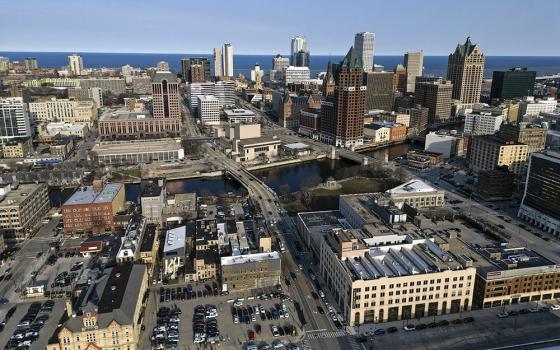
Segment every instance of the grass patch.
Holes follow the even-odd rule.
[[[378,192],[383,192],[391,188],[398,186],[401,182],[396,179],[389,178],[385,179],[382,179],[359,177],[340,182],[341,188],[334,190],[319,188],[312,190],[311,193],[314,196],[329,196],[347,194]]]

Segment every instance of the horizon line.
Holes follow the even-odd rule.
[[[83,53],[96,54],[135,54],[168,55],[198,55],[213,56],[213,53],[192,53],[170,52],[126,52],[104,51],[40,51],[42,50],[34,51],[29,51],[25,50],[19,51],[14,51],[0,50],[0,53],[65,53],[63,54],[74,53],[78,54]],[[485,57],[560,57],[560,55],[491,55],[485,54]],[[279,54],[279,53],[235,53],[234,56],[273,56]],[[434,54],[428,55],[424,54],[424,57],[443,57],[451,55],[449,54]],[[345,52],[341,54],[315,54],[315,56],[344,56]],[[389,56],[404,56],[404,52],[403,54],[387,54],[373,55],[378,57]],[[289,54],[280,53],[283,56],[289,57],[291,55]],[[409,52],[417,52],[415,51],[406,51]]]

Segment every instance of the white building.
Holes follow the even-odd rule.
[[[213,82],[192,83],[187,86],[187,96],[191,108],[194,109],[198,108],[198,96],[211,95],[215,96],[220,102],[220,107],[230,106],[234,106],[236,98],[235,85],[235,81],[220,81],[215,83]]]
[[[260,138],[255,138],[239,140],[234,140],[234,149],[232,152],[232,156],[237,162],[252,161],[259,157],[264,157],[269,159],[277,157],[281,142],[279,139],[274,138],[258,137]]]
[[[296,60],[296,54],[300,51],[307,51],[307,41],[306,37],[302,36],[297,36],[293,38],[292,37],[291,46],[291,64],[295,66]]]
[[[354,48],[358,56],[362,58],[363,70],[368,72],[373,70],[374,48],[375,34],[368,32],[363,32],[355,34],[354,44]]]
[[[234,71],[233,52],[233,47],[230,43],[226,43],[223,47],[222,54],[222,76],[231,77],[235,76],[234,75]]]
[[[31,136],[31,130],[29,118],[24,109],[23,97],[11,97],[9,98],[0,98],[0,143],[16,138],[25,138]]]
[[[220,102],[214,95],[210,95],[197,96],[198,102],[198,117],[201,124],[206,125],[214,125],[219,124],[220,120]]]
[[[445,205],[445,192],[434,188],[421,180],[412,180],[386,191],[391,197],[395,203],[406,203],[414,208],[441,207]]]
[[[390,140],[390,133],[391,129],[385,125],[379,124],[368,124],[364,126],[364,135],[371,138],[371,141],[377,143],[386,142]]]
[[[557,106],[557,100],[551,97],[544,99],[536,99],[532,96],[527,96],[520,102],[519,109],[519,117],[527,116],[534,117],[538,116],[541,113],[553,113]]]
[[[284,69],[284,75],[286,84],[288,84],[301,81],[308,80],[310,79],[310,69],[307,67],[300,67],[290,66]]]
[[[185,240],[186,236],[186,226],[180,226],[167,231],[163,248],[163,272],[166,279],[177,279],[179,270],[185,264],[186,254],[186,244]]]
[[[503,121],[503,115],[497,113],[485,112],[471,112],[466,114],[465,118],[464,131],[464,135],[492,135],[499,130],[501,125]]]
[[[74,75],[78,76],[83,74],[84,67],[83,63],[83,59],[81,55],[75,54],[68,56],[69,68],[70,72]]]
[[[257,63],[251,71],[251,81],[255,82],[259,87],[262,83],[263,78],[264,76],[264,72],[261,68],[259,64]]]
[[[255,113],[249,110],[238,108],[234,108],[236,109],[227,109],[224,111],[225,115],[228,120],[230,124],[243,122],[244,123],[252,123],[255,119]]]
[[[425,144],[425,150],[431,152],[441,153],[445,159],[458,155],[462,155],[463,140],[462,136],[451,135],[447,134],[440,134],[433,132],[431,132],[426,135]]]

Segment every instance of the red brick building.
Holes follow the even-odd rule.
[[[108,184],[104,185],[100,182],[95,182],[93,186],[87,186],[78,188],[74,194],[63,204],[61,209],[65,234],[83,234],[113,232],[117,226],[115,221],[115,217],[117,213],[124,210],[125,196],[125,189],[123,184],[119,183]]]

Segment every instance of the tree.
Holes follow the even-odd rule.
[[[404,182],[408,179],[408,175],[407,171],[403,168],[401,167],[397,167],[393,172],[393,176],[399,180],[399,181]]]
[[[303,188],[309,188],[314,187],[318,185],[322,182],[322,178],[320,176],[316,175],[313,176],[309,177],[308,177],[302,180],[300,184],[300,187]]]
[[[285,184],[278,186],[278,191],[281,196],[284,196],[290,193],[291,192],[291,188],[290,185],[286,184]]]

